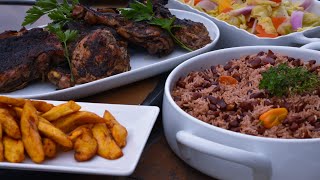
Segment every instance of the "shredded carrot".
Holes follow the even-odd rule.
[[[264,37],[271,38],[275,38],[279,36],[276,34],[255,34],[259,37]]]
[[[273,2],[280,3],[283,1],[281,0],[272,0]]]
[[[278,27],[287,19],[284,17],[272,17],[272,21],[275,28],[278,29]]]
[[[232,8],[227,8],[223,10],[222,13],[226,13],[231,11],[232,10],[234,9]]]
[[[196,5],[202,0],[194,0],[194,5]]]
[[[219,0],[218,3],[218,5],[219,13],[228,12],[233,9],[231,5],[232,5],[232,4],[231,0]]]
[[[258,34],[255,34],[259,37],[266,37],[273,38],[278,37],[278,34],[270,34],[266,33],[264,29],[263,29],[261,25],[257,25],[256,28],[256,32],[257,30]]]

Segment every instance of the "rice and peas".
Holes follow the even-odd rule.
[[[278,138],[320,138],[320,87],[316,88],[312,91],[298,94],[288,94],[284,96],[272,96],[269,91],[258,87],[262,79],[262,74],[270,69],[270,67],[276,67],[285,63],[291,68],[302,67],[315,74],[319,77],[320,73],[320,66],[317,65],[315,60],[305,61],[274,53],[270,50],[267,52],[260,52],[256,54],[230,60],[227,64],[223,65],[212,66],[204,71],[191,72],[185,77],[179,79],[171,93],[174,100],[180,108],[191,115],[205,122],[218,127],[233,131],[251,135]]]

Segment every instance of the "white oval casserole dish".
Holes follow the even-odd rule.
[[[163,122],[166,138],[170,146],[176,154],[188,164],[206,174],[221,179],[239,179],[248,180],[252,179],[261,180],[265,179],[280,180],[288,179],[293,180],[299,180],[303,179],[314,180],[320,180],[320,158],[319,154],[320,144],[320,138],[314,139],[282,139],[259,137],[238,133],[213,126],[197,119],[186,113],[176,104],[171,96],[171,92],[175,84],[180,77],[184,77],[192,71],[197,71],[209,68],[213,65],[224,64],[232,59],[269,50],[296,58],[300,58],[305,60],[316,59],[320,64],[320,52],[301,48],[272,46],[248,46],[218,50],[203,54],[190,59],[180,65],[171,72],[166,82],[163,103]]]

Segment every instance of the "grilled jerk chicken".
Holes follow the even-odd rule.
[[[210,38],[209,33],[205,26],[201,23],[192,21],[187,19],[182,19],[176,18],[174,25],[181,27],[173,29],[173,33],[177,38],[180,41],[185,45],[191,49],[194,50],[201,48],[208,44],[212,41]],[[153,0],[152,3],[153,5],[153,9],[155,13],[155,16],[161,18],[171,18],[175,17],[165,6],[168,2],[168,0]]]
[[[111,29],[105,26],[91,26],[82,22],[71,22],[66,25],[65,29],[77,30],[79,35],[77,39],[69,44],[68,48],[71,55],[72,72],[74,76],[75,83],[78,84],[89,82],[109,76],[130,70],[129,56],[127,50],[127,43],[123,40]],[[70,70],[68,66],[64,64],[54,68],[49,72],[48,77],[49,81],[56,85],[61,89],[72,86]]]
[[[0,34],[1,39],[0,42],[0,92],[8,92],[20,89],[26,86],[30,82],[37,79],[41,79],[44,80],[51,64],[56,63],[63,61],[64,55],[63,49],[61,45],[59,40],[54,36],[43,30],[44,29],[36,28],[28,31],[24,30],[19,32],[15,32],[11,31]]]
[[[172,39],[168,33],[164,30],[156,26],[150,25],[146,23],[142,22],[137,22],[131,21],[126,19],[120,15],[115,13],[104,13],[96,11],[84,6],[80,5],[76,5],[73,10],[72,14],[75,19],[81,19],[85,20],[88,24],[102,24],[116,29],[117,33],[130,42],[147,49],[150,54],[156,54],[160,56],[166,55],[172,52],[174,48],[174,43]]]
[[[116,74],[130,70],[129,57],[125,48],[121,48],[114,37],[110,31],[102,29],[98,29],[87,35],[82,40],[78,42],[72,54],[72,72],[74,76],[77,83],[85,83]]]

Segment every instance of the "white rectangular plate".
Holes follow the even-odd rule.
[[[178,47],[170,54],[167,56],[160,58],[156,56],[149,55],[146,51],[130,50],[130,59],[131,71],[126,72],[115,75],[91,82],[60,90],[56,90],[55,86],[49,83],[40,82],[34,83],[30,83],[26,88],[9,93],[0,93],[0,95],[13,96],[11,97],[33,98],[42,99],[65,100],[80,98],[101,92],[110,89],[134,82],[143,79],[168,71],[174,68],[179,64],[188,59],[194,56],[204,53],[213,49],[219,38],[219,30],[215,24],[210,20],[200,15],[186,11],[176,10],[171,10],[171,12],[179,18],[184,19],[189,19],[194,21],[203,23],[207,28],[212,41],[212,42],[204,47],[194,51],[188,52]]]
[[[127,144],[122,150],[124,155],[120,158],[116,160],[107,160],[97,155],[91,160],[84,162],[77,162],[74,158],[74,151],[64,152],[59,152],[55,158],[51,159],[47,159],[41,164],[34,163],[28,158],[22,163],[18,163],[0,162],[0,168],[13,169],[27,170],[74,173],[89,174],[114,175],[120,175],[122,176],[129,175],[134,171],[150,133],[159,113],[159,108],[151,106],[116,105],[95,103],[78,103],[83,108],[80,110],[85,110],[96,113],[98,115],[102,116],[105,109],[109,110],[122,125],[125,126],[128,131]],[[61,101],[46,101],[55,104],[59,104],[64,103]]]

